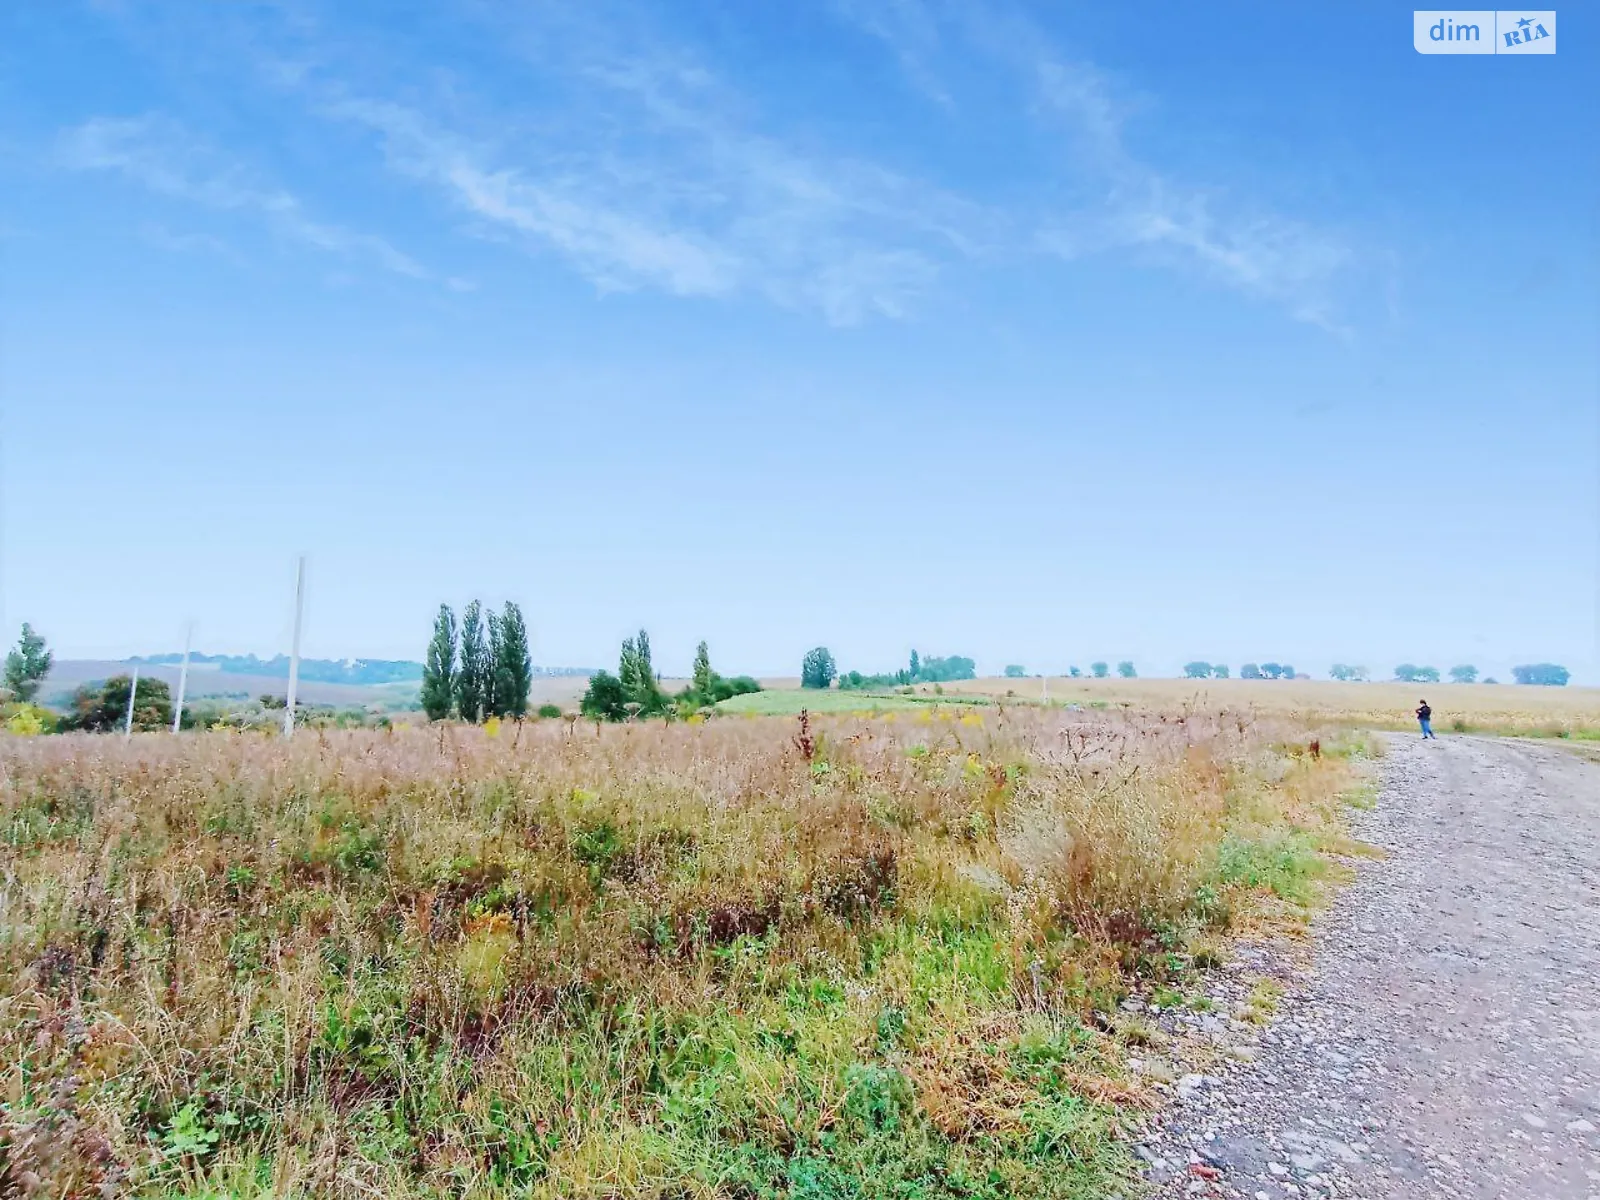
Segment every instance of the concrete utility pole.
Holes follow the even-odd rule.
[[[185,698],[187,674],[189,666],[194,621],[190,621],[186,626],[185,647],[181,665],[177,696],[174,712],[172,731],[176,733],[180,731],[181,717]]]
[[[287,693],[284,732],[286,738],[293,737],[302,627],[305,571],[305,555],[300,555],[298,562],[295,602],[295,616],[291,659]]]
[[[136,665],[132,672],[130,683],[130,691],[125,719],[125,741],[131,739],[139,671]]]

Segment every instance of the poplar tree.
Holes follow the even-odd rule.
[[[474,600],[465,608],[461,625],[460,660],[456,685],[457,707],[462,719],[475,722],[483,720],[488,700],[490,664],[486,643],[480,602]]]
[[[441,604],[435,620],[433,635],[428,647],[423,673],[420,698],[422,706],[430,720],[439,720],[448,716],[455,698],[458,671],[457,666],[457,628],[454,613],[447,604]]]
[[[499,632],[494,655],[495,702],[498,714],[519,719],[526,715],[532,676],[532,664],[526,625],[519,606],[508,600],[499,619],[490,626]]]
[[[714,702],[712,694],[714,676],[709,661],[708,644],[704,640],[698,645],[693,667],[692,686],[694,693],[699,697],[702,704],[710,704]]]
[[[504,717],[509,682],[502,677],[501,669],[502,647],[502,631],[500,615],[490,608],[487,614],[488,635],[486,657],[484,712],[487,717]]]

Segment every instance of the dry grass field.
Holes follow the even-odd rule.
[[[1223,709],[1369,728],[1414,729],[1414,711],[1421,697],[1431,702],[1436,730],[1542,736],[1600,737],[1600,688],[1491,685],[1364,683],[1307,680],[1049,679],[1049,699],[1055,704],[1106,705],[1165,714]],[[1045,685],[1041,679],[988,678],[942,684],[945,694],[1040,699]],[[916,691],[932,693],[931,685],[921,685]]]
[[[1123,1065],[1131,1032],[1113,1015],[1127,990],[1163,987],[1176,997],[1237,922],[1293,913],[1315,896],[1365,744],[1275,717],[932,706],[872,719],[775,717],[601,726],[550,721],[490,730],[455,726],[306,732],[295,739],[220,733],[0,738],[0,1190],[4,1196],[925,1198],[1102,1197],[1129,1186],[1130,1163],[1118,1133],[1148,1098]]]

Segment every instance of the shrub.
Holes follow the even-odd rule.
[[[93,732],[107,732],[125,729],[130,693],[134,704],[133,728],[142,732],[170,728],[172,720],[172,704],[169,687],[165,681],[157,678],[141,677],[135,686],[130,675],[118,675],[107,680],[99,688],[85,684],[74,693],[71,712],[60,720],[62,730],[81,730]]]
[[[562,718],[563,712],[559,705],[551,703],[547,703],[539,706],[537,710],[537,714],[540,718],[547,719]]]
[[[601,669],[591,678],[588,687],[580,703],[580,710],[584,715],[597,719],[621,721],[627,716],[628,695],[620,679]]]

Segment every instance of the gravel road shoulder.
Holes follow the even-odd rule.
[[[1600,764],[1553,746],[1465,737],[1432,741],[1395,737],[1383,762],[1379,804],[1356,818],[1356,834],[1387,855],[1360,867],[1357,879],[1315,924],[1312,958],[1298,963],[1267,947],[1248,949],[1215,980],[1216,1011],[1183,1015],[1186,1032],[1210,1042],[1216,1065],[1171,1081],[1175,1099],[1141,1147],[1156,1196],[1359,1197],[1375,1200],[1463,1197],[1503,1200],[1600,1200]],[[1238,1019],[1250,979],[1276,975],[1285,990],[1272,1023],[1260,1028]]]

